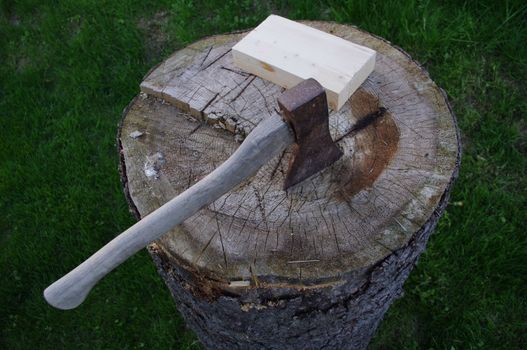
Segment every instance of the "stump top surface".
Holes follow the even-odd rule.
[[[210,279],[230,282],[242,286],[266,283],[283,283],[307,285],[337,282],[342,275],[370,267],[406,244],[431,216],[450,182],[459,160],[459,146],[456,123],[444,96],[425,71],[405,53],[382,39],[349,26],[323,22],[303,22],[377,51],[376,69],[339,112],[330,114],[330,131],[345,155],[331,167],[286,191],[281,190],[290,155],[290,150],[268,163],[252,178],[246,181],[161,238],[155,245],[178,263]],[[141,86],[143,93],[131,103],[124,116],[119,137],[122,155],[123,174],[131,202],[141,216],[145,216],[202,178],[229,157],[252,128],[277,108],[276,97],[283,91],[280,87],[238,70],[233,66],[230,48],[246,33],[237,33],[206,38],[178,51],[148,74]]]

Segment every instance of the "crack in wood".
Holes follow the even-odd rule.
[[[257,77],[255,76],[251,76],[253,77],[248,77],[248,81],[247,83],[239,92],[230,102],[231,104],[243,94],[243,93],[254,80]]]
[[[225,53],[221,54],[211,62],[205,67],[201,70],[205,70],[212,66],[215,63],[226,55],[231,52],[231,51],[230,47]]]
[[[281,164],[282,160],[284,157],[286,153],[286,150],[284,150],[281,154],[279,158],[270,175],[269,180],[272,181],[276,172]]]
[[[203,116],[204,116],[204,112],[207,108],[207,107],[213,103],[220,94],[218,93],[216,93],[212,99],[211,98],[209,102],[207,102],[207,103],[200,111],[202,115]]]
[[[237,70],[223,66],[220,66],[220,69],[226,70],[245,77],[252,75],[252,74],[245,72]]]
[[[199,123],[198,125],[191,130],[188,134],[188,136],[190,136],[200,129],[203,125],[203,123]]]
[[[201,61],[200,66],[203,66],[204,63],[208,57],[213,48],[213,46],[210,46],[205,55],[204,56],[203,60]]]
[[[387,111],[387,109],[381,106],[377,111],[370,113],[363,117],[358,119],[357,123],[352,126],[349,131],[348,131],[333,142],[337,143],[341,141],[341,140],[366,128],[371,125],[379,119],[383,117]]]

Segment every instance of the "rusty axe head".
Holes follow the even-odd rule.
[[[295,136],[295,142],[284,185],[284,190],[304,180],[322,170],[339,159],[343,153],[335,144],[330,136],[328,121],[329,117],[327,100],[324,88],[314,79],[310,78],[287,90],[277,100],[284,119],[293,129]]]

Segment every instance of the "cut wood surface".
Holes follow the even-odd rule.
[[[288,89],[294,86],[304,79],[315,78],[326,89],[329,107],[334,110],[339,110],[373,70],[375,63],[375,50],[350,42],[339,37],[300,23],[275,15],[271,15],[232,48],[232,52],[235,65],[248,72]]]
[[[162,276],[176,298],[179,309],[205,345],[210,348],[255,347],[274,344],[283,348],[306,348],[306,344],[344,348],[364,348],[388,306],[400,293],[403,284],[445,207],[459,165],[460,149],[455,119],[442,92],[423,69],[406,54],[386,41],[350,26],[321,22],[303,22],[308,25],[377,51],[375,70],[341,109],[330,114],[330,133],[345,154],[337,163],[285,192],[282,188],[290,153],[290,148],[262,167],[257,174],[208,206],[149,247]],[[123,182],[132,208],[139,218],[145,216],[211,172],[237,149],[240,140],[277,109],[276,98],[284,88],[236,69],[230,50],[246,33],[236,33],[203,39],[175,53],[152,71],[141,85],[142,94],[133,101],[125,112],[119,136]],[[292,338],[298,346],[288,346]]]

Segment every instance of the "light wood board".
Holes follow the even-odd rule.
[[[245,71],[270,81],[285,88],[291,88],[303,80],[310,78],[316,79],[326,90],[329,107],[334,110],[339,110],[373,70],[375,63],[375,51],[336,36],[279,16],[271,15],[232,48],[232,53],[235,65]]]

